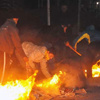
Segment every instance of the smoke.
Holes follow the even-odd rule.
[[[21,36],[20,34],[21,42],[27,41],[32,42],[36,44],[40,43],[41,39],[38,33],[38,30],[34,29],[30,29],[27,27],[23,27],[20,31]]]
[[[69,87],[73,88],[77,87],[80,88],[85,86],[86,84],[86,80],[81,67],[80,62],[79,62],[75,60],[68,60],[70,61],[66,61],[66,63],[62,64],[64,63],[60,64],[59,64],[55,67],[57,67],[55,71],[54,72],[56,73],[60,71],[66,72],[66,75],[61,77],[62,82],[63,80],[63,85],[65,85],[65,87]]]

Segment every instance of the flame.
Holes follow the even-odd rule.
[[[59,77],[56,75],[54,75],[54,76],[50,82],[50,84],[53,84],[51,85],[56,84],[57,84],[59,80]]]
[[[61,71],[60,70],[58,76],[56,73],[51,79],[45,80],[41,83],[36,85],[38,87],[43,91],[48,94],[53,95],[59,95],[60,93],[59,94],[59,89],[61,85],[62,81],[60,79],[61,75],[62,75],[66,74]],[[52,91],[52,92],[51,93],[51,91]]]
[[[98,66],[98,63],[100,63],[100,60],[99,59],[96,63],[96,65],[95,63],[92,67],[92,77],[100,77],[100,64]]]
[[[5,85],[1,85],[1,82],[0,85],[0,99],[5,100],[25,100],[29,99],[29,96],[33,86],[35,84],[34,80],[35,82],[35,78],[36,74],[38,71],[35,72],[35,73],[26,80],[19,80],[7,82]]]
[[[31,99],[29,97],[32,95],[30,95],[32,91],[32,88],[36,89],[38,89],[44,93],[45,94],[49,94],[53,96],[56,95],[60,95],[60,93],[59,89],[61,85],[62,81],[61,82],[61,77],[64,75],[66,75],[66,73],[61,71],[59,71],[59,74],[55,74],[52,78],[48,79],[45,80],[38,84],[35,82],[35,77],[37,74],[37,72],[36,72],[26,80],[22,80],[10,81],[8,82],[4,85],[0,84],[0,98],[3,100],[27,100]],[[33,95],[32,99],[33,98],[32,100],[35,100],[36,98],[33,94],[32,97]],[[36,88],[35,87],[36,85]]]

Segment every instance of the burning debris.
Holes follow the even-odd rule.
[[[100,77],[100,60],[98,60],[92,67],[92,77]],[[84,73],[87,78],[87,70],[85,68]]]
[[[85,89],[83,92],[83,90],[79,90],[79,91],[74,88],[70,88],[66,87],[63,85],[64,83],[62,79],[62,77],[65,77],[67,75],[66,72],[59,71],[59,74],[55,74],[52,78],[48,79],[45,80],[39,83],[35,82],[35,76],[36,76],[38,71],[34,71],[36,72],[26,80],[19,80],[7,82],[5,85],[0,84],[0,98],[2,98],[2,100],[7,100],[5,99],[10,100],[54,100],[54,98],[60,98],[75,97],[76,92],[77,93],[81,94],[81,93],[85,94],[86,93]]]
[[[95,63],[92,67],[92,77],[100,77],[100,63],[99,65],[100,61],[99,59],[96,63],[96,65]]]
[[[34,95],[37,99],[36,100],[40,99],[41,100],[55,100],[55,98],[71,98],[75,97],[76,94],[80,94],[83,95],[87,93],[84,89],[79,89],[67,87],[64,85],[65,83],[63,79],[62,78],[66,77],[67,73],[66,75],[66,72],[59,71],[59,74],[55,74],[51,79],[44,80],[42,83],[36,84],[34,85],[34,89],[32,91],[32,95]]]
[[[29,99],[29,96],[33,86],[35,83],[35,78],[37,71],[35,73],[26,80],[19,80],[7,82],[5,85],[0,84],[0,98],[2,98],[2,100],[25,100]]]

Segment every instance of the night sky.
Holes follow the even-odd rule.
[[[39,1],[41,5],[41,1],[43,3],[43,7],[46,7],[47,5],[47,0],[0,0],[0,8],[4,7],[5,6],[6,7],[10,5],[12,7],[13,5],[13,8],[17,8],[15,7],[20,8],[33,9],[37,9],[38,7],[39,2],[38,4]],[[71,6],[75,6],[76,5],[77,7],[78,1],[79,0],[59,0],[59,5],[64,4]],[[58,0],[50,0],[51,7],[52,6],[57,6],[57,4]],[[84,1],[82,0],[80,0],[82,1]],[[87,0],[84,0],[85,1]]]
[[[38,8],[38,0],[24,0],[23,5],[25,6],[23,7],[34,9],[34,8]],[[60,0],[60,4],[73,5],[77,5],[78,4],[78,0]],[[56,6],[57,0],[50,0],[51,7],[52,6]],[[45,8],[47,4],[47,0],[43,0],[43,5]],[[41,2],[42,0],[39,1]]]

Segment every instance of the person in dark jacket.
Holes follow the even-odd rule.
[[[94,25],[89,25],[91,26],[87,27],[87,29],[75,39],[73,43],[75,45],[73,45],[76,50],[77,48],[77,44],[84,39],[86,39],[88,43],[88,46],[82,57],[82,63],[85,68],[86,66],[87,71],[87,75],[88,79],[90,77],[92,77],[92,65],[96,63],[96,60],[97,62],[100,58],[100,32],[95,29]]]
[[[78,37],[77,36],[73,42],[73,45],[76,50],[77,48],[77,44],[84,39],[86,39],[86,40],[88,43],[89,44],[96,41],[100,41],[100,32],[96,30],[95,29],[94,25],[91,25],[87,27],[85,31],[83,31]]]
[[[28,61],[28,59],[24,53],[23,49],[22,48],[20,39],[18,34],[18,30],[16,26],[17,22],[18,22],[18,18],[13,18],[11,19],[7,19],[7,21],[1,26],[0,31],[0,51],[3,52],[4,52],[9,55],[13,55],[15,53],[16,56],[21,65],[21,66],[25,68],[26,66],[26,62],[25,64],[26,58]]]

